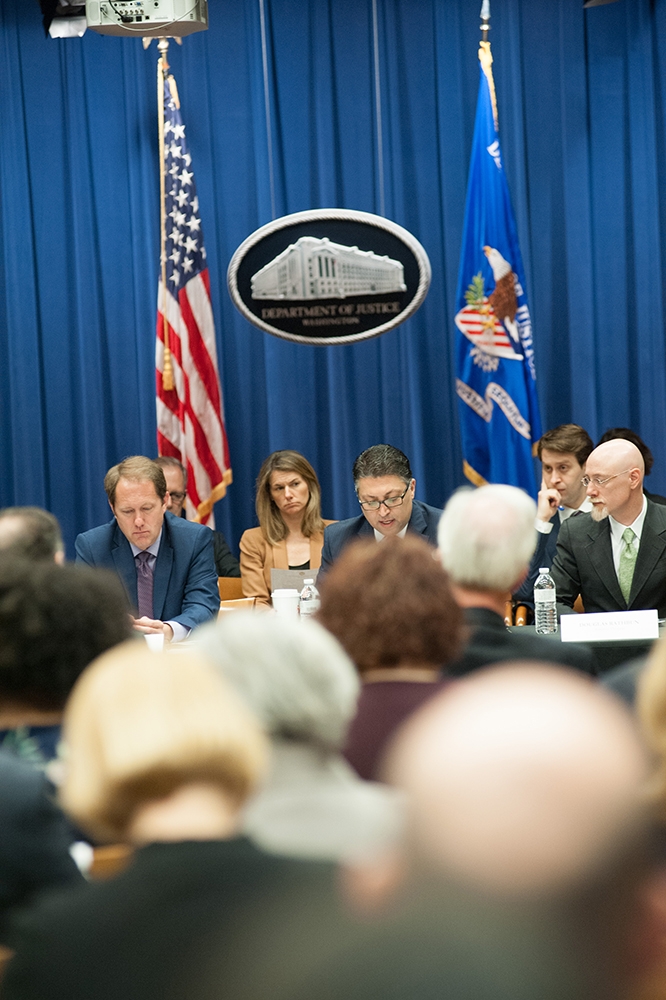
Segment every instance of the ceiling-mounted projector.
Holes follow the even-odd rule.
[[[188,35],[208,28],[208,0],[86,0],[86,16],[88,28],[106,35],[144,37],[167,36],[175,37]]]

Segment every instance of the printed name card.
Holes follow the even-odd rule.
[[[561,638],[562,642],[586,642],[616,640],[636,640],[655,639],[659,637],[658,613],[656,609],[646,610],[618,612],[562,615],[560,620]]]

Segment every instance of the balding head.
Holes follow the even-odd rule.
[[[26,506],[7,508],[0,511],[0,551],[32,562],[47,561],[64,562],[64,546],[59,522],[53,514],[39,507]]]
[[[536,663],[497,668],[472,675],[432,701],[406,725],[388,764],[392,782],[405,790],[412,802],[414,848],[421,862],[457,882],[484,892],[523,896],[541,896],[565,892],[612,864],[614,858],[633,843],[644,823],[638,796],[647,765],[628,713],[612,696],[581,677]]]
[[[601,444],[590,454],[586,466],[586,475],[589,480],[587,495],[593,505],[592,516],[595,520],[601,520],[610,515],[621,523],[627,525],[632,524],[641,511],[643,503],[643,494],[642,490],[645,471],[643,456],[635,444],[627,440],[618,438]]]

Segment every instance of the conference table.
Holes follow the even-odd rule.
[[[598,640],[577,643],[577,645],[584,645],[591,651],[594,657],[598,675],[630,660],[645,656],[649,651],[656,640],[651,639],[641,640],[632,639],[628,640],[611,639],[613,640]],[[535,625],[513,625],[507,626],[510,632],[528,632],[535,635]],[[561,642],[561,632],[559,631],[542,637],[555,644]],[[666,633],[666,627],[660,625],[659,635],[661,639]]]

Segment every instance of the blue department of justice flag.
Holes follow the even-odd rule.
[[[521,487],[534,497],[536,492],[532,447],[541,434],[536,388],[532,331],[516,227],[500,149],[490,43],[480,42],[480,83],[468,185],[463,240],[456,303],[456,388],[459,404],[465,477],[475,484],[504,483]]]

